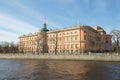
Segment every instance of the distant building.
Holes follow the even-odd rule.
[[[106,34],[106,32],[99,26],[92,27],[84,25],[79,25],[67,28],[55,30],[51,30],[49,31],[46,24],[44,24],[42,29],[39,31],[33,34],[24,35],[19,37],[19,51],[22,52],[35,52],[33,53],[40,52],[47,52],[51,53],[55,52],[55,48],[56,49],[58,53],[79,53],[92,51],[93,52],[105,51],[109,51],[111,46],[111,35]]]

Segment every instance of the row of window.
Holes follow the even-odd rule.
[[[36,38],[34,37],[26,37],[24,38],[20,38],[20,40],[32,40]]]
[[[78,34],[78,31],[72,31],[70,32],[66,32],[58,33],[58,37],[59,36],[66,35],[74,34]],[[57,33],[55,34],[49,34],[48,38],[49,37],[55,37],[57,34]]]
[[[18,44],[25,45],[36,45],[38,43],[34,42],[22,42]]]
[[[69,44],[62,46],[61,44],[60,46],[59,44],[58,49],[78,49],[79,45],[78,47],[78,44]],[[23,48],[22,46],[19,48],[26,50],[35,50],[37,48],[35,47],[25,47]],[[49,46],[49,49],[55,49],[55,45],[51,45],[53,46]],[[84,48],[86,48],[86,44],[84,44]]]
[[[70,37],[58,38],[58,42],[62,42],[61,41],[63,42],[68,41],[74,41],[78,40],[78,36],[72,36],[74,37]],[[56,41],[56,39],[49,39],[50,44],[52,41],[52,43]]]
[[[78,44],[69,44],[62,46],[58,46],[58,49],[67,49],[71,48],[72,49],[78,49],[79,48]],[[51,45],[53,46],[49,46],[49,49],[55,49],[55,45]],[[87,48],[87,46],[88,45],[84,44],[84,48]]]
[[[62,46],[63,45],[58,46],[58,49],[63,49],[74,48],[78,48],[78,44],[69,44]],[[53,46],[49,46],[49,49],[54,49],[55,47],[55,45],[51,45]]]

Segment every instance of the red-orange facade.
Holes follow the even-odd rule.
[[[25,35],[19,37],[19,51],[22,52],[22,51],[25,52],[35,52],[33,53],[39,52],[43,52],[54,53],[56,48],[58,53],[75,53],[90,52],[88,51],[94,52],[105,51],[109,51],[111,46],[111,35],[106,34],[106,32],[102,28],[98,26],[92,27],[84,25],[79,25],[75,26],[67,28],[55,30],[51,30],[47,32],[44,32],[40,31],[33,34]]]

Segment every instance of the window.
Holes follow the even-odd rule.
[[[67,31],[67,36],[69,34]]]
[[[77,36],[75,36],[75,40],[77,40]]]
[[[72,42],[72,38],[71,36],[71,40]]]
[[[67,37],[67,42],[69,38],[70,37]]]
[[[65,45],[63,45],[63,49],[65,49]]]
[[[75,48],[78,48],[78,46],[79,45],[75,44]]]
[[[87,37],[85,36],[87,35],[84,35],[84,39],[85,41]]]
[[[71,48],[73,48],[73,44],[71,44]]]
[[[58,40],[61,41],[61,38]]]
[[[86,44],[84,44],[84,48],[86,48]]]
[[[67,48],[69,48],[69,45],[67,45]]]
[[[75,31],[75,35],[77,32],[78,31]]]
[[[49,46],[49,49],[51,49],[51,46]]]
[[[60,48],[61,50],[61,46],[60,44]]]

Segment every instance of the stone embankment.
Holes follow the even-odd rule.
[[[63,54],[65,55],[61,54],[56,55],[50,54],[38,54],[40,55],[34,54],[35,55],[31,54],[0,54],[0,59],[46,59],[61,60],[86,60],[101,61],[120,61],[120,55],[114,54],[104,54],[100,53],[102,54],[83,54],[75,55],[71,54],[73,55]]]

